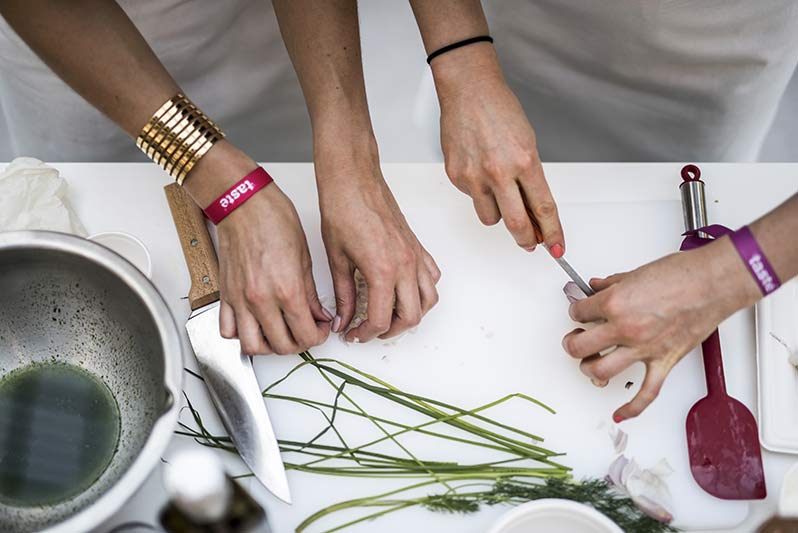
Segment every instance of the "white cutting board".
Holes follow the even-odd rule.
[[[444,275],[439,285],[440,303],[418,330],[391,347],[378,344],[342,346],[336,339],[313,351],[318,356],[342,358],[403,388],[471,408],[515,391],[537,397],[558,411],[554,417],[518,404],[502,411],[510,419],[545,437],[548,447],[569,453],[562,461],[575,469],[575,477],[604,476],[613,457],[611,443],[600,423],[609,422],[612,411],[630,398],[642,379],[642,367],[630,370],[602,390],[594,388],[560,347],[561,336],[574,327],[567,315],[567,302],[561,290],[566,278],[551,258],[540,252],[531,255],[518,249],[502,227],[485,228],[475,218],[470,204],[438,173],[408,177],[395,189],[399,201],[422,242],[436,258]],[[559,197],[567,237],[568,259],[586,277],[626,270],[678,249],[682,227],[681,209],[678,197],[678,174],[674,174],[672,200],[649,197],[642,187],[636,201],[571,203],[564,193]],[[674,497],[674,513],[678,524],[693,528],[732,527],[746,518],[748,503],[721,501],[700,490],[690,475],[684,432],[685,416],[691,405],[704,394],[703,370],[697,354],[691,354],[673,373],[657,402],[638,420],[622,425],[631,434],[628,452],[646,466],[665,457],[677,472],[668,481]],[[753,338],[745,317],[734,318],[721,332],[725,350],[737,357],[754,357]],[[273,406],[278,434],[307,434],[293,424],[292,410]],[[318,240],[311,237],[321,295],[332,295]],[[498,512],[497,508],[460,524],[458,530],[483,531]],[[289,370],[294,360],[258,361],[259,375]],[[412,450],[420,456],[439,453],[446,446],[436,443],[426,450],[421,443]],[[384,520],[379,531],[407,530],[400,520]],[[316,223],[314,214],[301,205],[300,212],[308,231]],[[335,491],[324,499],[331,504],[342,498]],[[357,496],[375,493],[367,482]],[[628,380],[637,384],[629,391],[623,387]],[[374,531],[372,524],[352,531]],[[751,397],[739,398],[750,404]],[[315,392],[310,386],[303,394]]]
[[[449,184],[440,165],[385,165],[385,175],[412,226],[442,268],[441,301],[416,332],[395,345],[343,345],[335,338],[313,351],[317,355],[342,359],[408,390],[471,408],[511,392],[524,392],[553,406],[559,414],[551,415],[517,404],[498,413],[501,419],[545,436],[547,447],[569,454],[561,461],[574,468],[575,477],[604,475],[613,455],[606,431],[596,427],[633,394],[642,377],[639,369],[630,370],[603,390],[592,387],[559,345],[562,335],[573,327],[567,316],[567,303],[560,289],[567,278],[542,250],[531,255],[519,250],[502,227],[485,228],[478,223],[469,201]],[[560,204],[567,237],[567,257],[584,276],[604,275],[634,267],[678,248],[682,226],[678,189],[680,165],[589,165],[557,164],[546,166],[548,178]],[[184,299],[189,281],[160,187],[168,181],[153,165],[69,165],[57,165],[71,181],[74,205],[90,232],[117,230],[133,232],[149,246],[154,258],[154,279],[180,322],[189,314]],[[675,368],[657,400],[641,418],[622,424],[630,435],[629,453],[645,466],[665,457],[677,472],[669,478],[677,523],[690,529],[730,528],[744,520],[749,503],[721,501],[703,492],[690,477],[684,433],[685,416],[690,406],[704,394],[703,369],[695,352]],[[393,481],[328,478],[289,471],[294,506],[282,505],[252,482],[248,485],[267,502],[275,533],[290,532],[303,518],[329,504],[401,486]],[[318,228],[319,221],[312,166],[303,164],[265,165],[296,204],[307,233],[320,295],[333,295]],[[747,311],[733,317],[721,327],[729,393],[755,408],[753,315]],[[351,528],[356,532],[441,531],[482,532],[505,510],[498,506],[468,517],[435,514],[421,509],[402,511],[384,519]],[[734,190],[746,182],[742,165],[712,165],[716,175],[729,174],[728,186],[708,187],[710,221],[737,226],[776,204],[777,195],[760,195],[747,199]],[[269,408],[280,438],[313,434],[321,422],[296,415],[296,410],[270,401]],[[146,494],[138,497],[115,520],[152,517],[160,499],[155,475]],[[267,357],[255,361],[261,384],[272,381],[296,364],[297,357]],[[184,388],[204,414],[211,429],[218,427],[201,386],[188,378]],[[422,457],[449,455],[446,445],[412,442],[412,451]],[[317,381],[294,380],[288,393],[314,396],[318,391]],[[176,438],[165,457],[193,443],[188,439]],[[107,196],[111,182],[119,197],[115,202]],[[627,380],[636,383],[631,391],[623,387]],[[779,195],[789,187],[782,178]],[[244,471],[235,460],[231,467]]]

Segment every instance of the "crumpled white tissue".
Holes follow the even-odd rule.
[[[34,158],[20,157],[13,160],[0,175],[0,231],[27,230],[48,230],[74,234],[85,237],[87,232],[69,204],[67,197],[67,183],[59,174],[57,170]]]

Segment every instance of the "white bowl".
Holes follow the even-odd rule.
[[[501,517],[488,532],[490,533],[623,533],[620,527],[590,506],[569,500],[561,499],[543,499],[528,502],[512,509]]]
[[[151,278],[151,257],[148,250],[141,240],[130,234],[122,232],[103,232],[88,237],[88,239],[104,246],[115,252],[130,262],[147,277]]]

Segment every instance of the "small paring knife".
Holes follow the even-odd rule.
[[[594,295],[595,291],[590,286],[575,270],[565,258],[566,257],[555,258],[552,256],[557,263],[566,273],[570,278],[584,293],[587,297]],[[548,251],[548,247],[544,244],[543,245]]]
[[[219,314],[220,310],[217,257],[201,211],[183,189],[174,183],[164,188],[191,278],[189,300],[192,312],[186,324],[189,338],[199,364],[199,369],[222,421],[241,457],[260,482],[279,499],[290,504],[291,496],[279,447],[249,356],[242,354],[238,339],[224,339],[219,332]]]
[[[590,286],[576,271],[564,257],[556,258],[549,253],[549,254],[565,272],[569,277],[583,292],[587,297],[594,295],[595,291]],[[527,213],[532,223],[537,239],[548,252],[549,248],[543,240],[539,224],[531,210],[527,207]]]

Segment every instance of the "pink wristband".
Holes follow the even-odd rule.
[[[756,241],[748,226],[743,226],[735,232],[730,235],[731,240],[740,256],[765,296],[777,290],[781,285],[780,280]]]
[[[205,215],[216,225],[217,225],[234,210],[239,207],[261,189],[273,182],[273,178],[261,167],[257,167],[229,189],[206,208],[204,210]]]

